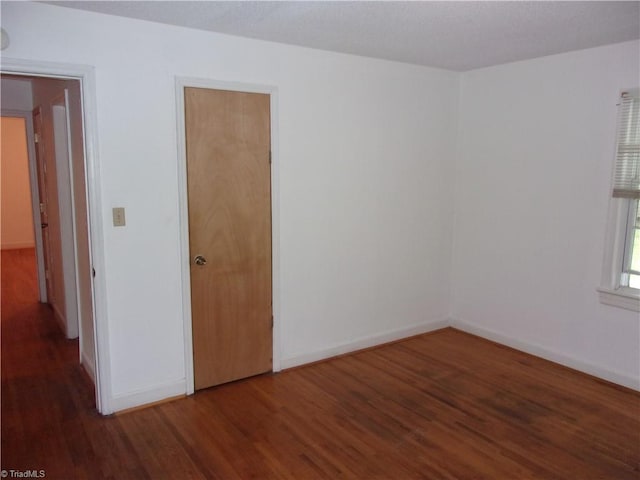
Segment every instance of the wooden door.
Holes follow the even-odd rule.
[[[185,87],[185,104],[191,293],[195,388],[200,389],[270,371],[272,367],[271,202],[270,175],[270,95]]]
[[[40,226],[42,234],[43,252],[47,303],[52,304],[56,301],[53,285],[54,278],[49,229],[49,204],[47,184],[47,175],[45,145],[43,138],[42,113],[40,106],[33,111],[33,122],[35,142],[35,153],[38,182],[38,194],[40,203],[39,207],[40,215]]]

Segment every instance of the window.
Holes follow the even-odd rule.
[[[640,200],[630,200],[628,208],[628,219],[625,231],[625,248],[621,281],[621,285],[637,289],[640,289]]]
[[[635,90],[623,92],[620,97],[616,141],[616,151],[608,237],[602,286],[599,290],[601,302],[640,312],[640,92]]]

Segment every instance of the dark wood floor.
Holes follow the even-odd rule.
[[[212,389],[181,400],[121,415],[102,417],[95,412],[91,386],[77,364],[77,342],[64,340],[48,308],[36,302],[33,253],[29,251],[2,252],[2,470],[46,470],[46,479],[187,479],[312,478],[405,479],[640,479],[640,394],[449,328],[390,345],[277,374],[261,376]]]

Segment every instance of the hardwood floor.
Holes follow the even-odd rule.
[[[251,478],[464,479],[640,479],[640,394],[452,329],[446,329],[397,343],[272,375],[265,375],[206,390],[191,397],[121,415],[101,417],[94,410],[92,387],[77,364],[77,342],[65,340],[48,308],[36,303],[33,254],[27,251],[2,252],[2,470],[45,470],[47,479],[247,479]]]

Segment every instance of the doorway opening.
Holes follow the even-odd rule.
[[[67,339],[78,339],[77,359],[93,383],[96,408],[102,413],[107,413],[101,403],[96,340],[94,291],[86,164],[85,121],[82,78],[67,76],[39,76],[38,72],[17,74],[4,71],[0,74],[2,97],[2,119],[12,122],[18,119],[24,127],[23,135],[26,140],[26,165],[22,165],[23,196],[21,202],[30,204],[10,221],[19,224],[31,223],[30,247],[37,268],[37,299],[50,307],[59,328]],[[3,208],[17,203],[3,199]],[[3,243],[3,249],[12,247]]]

